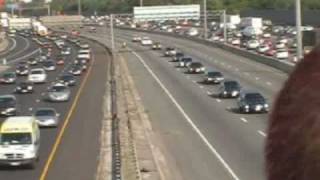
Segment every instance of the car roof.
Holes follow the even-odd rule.
[[[35,120],[32,116],[16,116],[14,117],[10,117],[8,118],[2,123],[0,131],[2,132],[0,133],[11,133],[28,132],[32,132],[33,130],[33,124]]]
[[[37,108],[35,111],[35,112],[45,110],[55,111],[56,113],[56,109],[51,107],[39,107],[41,108]]]
[[[0,98],[12,98],[16,99],[17,98],[13,95],[9,95],[11,94],[7,95],[0,95]]]

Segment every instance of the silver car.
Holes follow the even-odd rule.
[[[61,83],[57,83],[59,84],[55,84],[48,89],[47,97],[47,101],[48,100],[52,102],[64,102],[69,100],[70,99],[71,91],[68,86],[65,85]]]
[[[34,113],[33,115],[35,118],[37,122],[40,127],[57,127],[59,123],[59,120],[60,114],[58,114],[54,108],[38,108]]]

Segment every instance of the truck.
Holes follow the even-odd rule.
[[[9,18],[8,20],[9,26],[10,28],[19,29],[31,29],[32,26],[31,22],[32,22],[31,18]]]
[[[240,27],[243,28],[248,27],[252,27],[256,29],[261,29],[263,26],[263,22],[262,18],[252,17],[245,17],[247,18],[242,18],[240,23]]]
[[[2,124],[0,128],[0,164],[10,166],[24,166],[26,165],[33,169],[39,157],[40,141],[40,131],[36,119],[32,116],[16,116],[14,117],[10,117],[5,120]]]

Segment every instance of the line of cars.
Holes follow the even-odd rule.
[[[222,72],[215,70],[209,70],[199,61],[195,60],[181,51],[174,47],[167,47],[163,49],[163,57],[169,58],[171,62],[176,64],[175,68],[180,68],[185,70],[185,73],[192,74],[203,74],[203,79],[201,83],[207,85],[219,85],[218,92],[215,96],[218,98],[237,98],[237,111],[241,113],[267,113],[269,110],[269,106],[265,97],[260,93],[256,91],[252,90],[248,90],[242,87],[238,81],[225,78]],[[147,39],[147,37],[142,38],[138,38],[138,36],[134,36],[132,40],[134,42],[141,42],[137,39]],[[153,45],[159,45],[158,42],[155,42],[149,46],[153,49]]]
[[[50,103],[66,102],[71,99],[72,86],[77,85],[77,80],[76,76],[78,76],[85,72],[90,61],[91,50],[88,43],[81,41],[76,38],[69,38],[68,41],[78,47],[79,51],[76,58],[68,57],[71,53],[71,46],[67,45],[66,38],[61,38],[66,35],[55,34],[39,40],[37,36],[33,38],[43,50],[38,57],[28,59],[28,60],[19,62],[15,67],[15,71],[11,71],[3,73],[0,78],[0,86],[15,87],[12,93],[0,95],[0,115],[5,118],[0,127],[0,165],[17,166],[26,166],[33,169],[39,159],[40,141],[40,128],[45,127],[58,127],[61,116],[54,107],[39,107],[34,109],[31,116],[23,113],[20,109],[21,105],[19,101],[19,97],[37,91],[37,84],[49,85],[45,93],[36,92],[43,95],[43,101]],[[58,70],[58,69],[62,70],[62,74],[52,80],[48,78],[54,74],[50,73]],[[69,60],[68,64],[64,63],[59,63],[59,57],[65,61]],[[64,54],[61,52],[66,48],[70,50],[70,53]],[[84,50],[88,53],[85,58],[81,52]],[[57,48],[57,55],[54,54],[55,49],[53,43]]]

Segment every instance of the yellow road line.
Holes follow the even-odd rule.
[[[51,152],[47,161],[42,172],[39,180],[45,180],[48,174],[49,169],[56,155],[57,150],[61,142],[63,136],[68,125],[79,100],[79,98],[87,81],[92,69],[92,66],[89,66],[89,68],[85,77],[78,91],[74,101],[65,120],[61,129],[55,142]],[[94,56],[92,59],[94,63]]]

